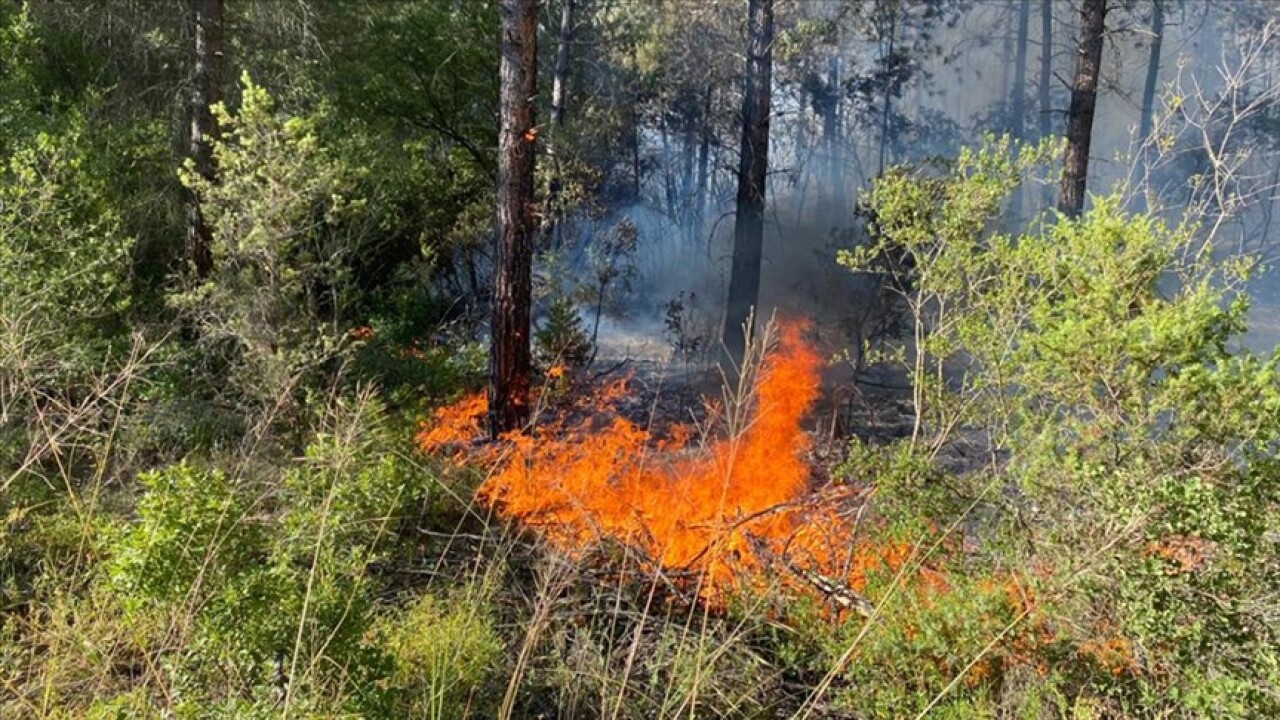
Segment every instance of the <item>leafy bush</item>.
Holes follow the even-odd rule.
[[[452,593],[444,599],[427,593],[415,600],[399,614],[384,621],[380,629],[380,642],[393,659],[395,670],[390,681],[400,697],[395,710],[403,717],[429,718],[433,720],[482,716],[493,711],[493,692],[492,681],[504,652],[504,645],[487,613],[492,589],[473,586]]]
[[[1124,213],[1118,198],[1099,198],[1079,221],[1059,217],[1041,230],[1012,237],[996,231],[1001,203],[1023,176],[1048,156],[1047,147],[1023,148],[1015,161],[1007,143],[961,154],[951,170],[941,173],[899,167],[876,183],[868,203],[874,212],[874,244],[841,257],[853,269],[864,269],[880,253],[905,253],[910,259],[915,342],[900,355],[913,380],[917,431],[896,455],[954,459],[952,476],[940,481],[933,462],[891,462],[882,504],[905,516],[923,511],[924,526],[948,527],[960,508],[987,564],[1033,569],[1046,574],[1032,620],[1053,629],[1040,651],[1053,654],[1061,694],[1119,713],[1251,716],[1276,714],[1277,682],[1273,613],[1280,584],[1280,557],[1269,535],[1278,525],[1274,446],[1280,439],[1280,378],[1277,358],[1261,359],[1231,348],[1231,339],[1244,329],[1248,258],[1220,257],[1203,245],[1193,225],[1170,226],[1151,216]],[[1111,647],[1113,672],[1096,672],[1096,648]],[[998,686],[952,687],[956,702]],[[984,460],[963,460],[976,443]]]
[[[412,515],[426,494],[425,476],[389,451],[378,409],[365,403],[351,408],[336,408],[329,431],[317,434],[298,467],[285,472],[283,478],[236,482],[221,472],[184,463],[144,476],[145,493],[138,501],[138,520],[119,534],[110,551],[109,584],[134,623],[158,624],[185,639],[165,662],[173,686],[199,702],[252,697],[254,706],[278,708],[280,704],[337,703],[368,713],[382,713],[391,699],[381,684],[393,670],[393,658],[370,637],[380,612],[373,600],[383,582],[370,574],[404,519]]]
[[[346,257],[359,246],[338,229],[340,217],[363,206],[363,201],[347,196],[352,180],[347,168],[336,162],[331,151],[320,144],[315,128],[318,116],[284,117],[277,113],[270,94],[244,77],[241,108],[234,117],[221,105],[214,112],[223,134],[212,147],[219,174],[216,184],[198,176],[189,162],[181,180],[198,195],[214,238],[214,274],[173,301],[196,324],[204,346],[226,357],[234,386],[243,397],[263,405],[288,404],[303,379],[314,378],[336,357],[345,336],[343,324],[350,282]]]

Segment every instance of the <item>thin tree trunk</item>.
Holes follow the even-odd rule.
[[[839,129],[840,85],[839,58],[834,52],[827,62],[826,98],[823,106],[822,121],[824,163],[823,170],[826,177],[820,179],[822,210],[824,214],[830,214],[836,211],[842,201],[842,183],[836,180],[840,172],[840,164],[836,155]]]
[[[889,144],[892,102],[892,80],[886,76],[883,100],[883,105],[881,121],[879,155],[877,175],[882,175],[886,166],[887,149]],[[897,11],[891,23],[888,41],[888,49],[886,57],[892,57],[896,48]]]
[[[1011,110],[1012,117],[1011,132],[1013,138],[1020,141],[1024,139],[1025,131],[1025,115],[1026,111],[1025,94],[1028,51],[1030,8],[1030,0],[1020,0],[1014,69],[1013,91]]]
[[[222,60],[222,33],[224,14],[224,0],[191,0],[195,18],[195,72],[190,112],[191,120],[188,152],[194,163],[196,173],[209,182],[215,181],[215,170],[212,154],[212,144],[217,136],[217,128],[210,108],[218,102]],[[193,193],[189,198],[186,237],[186,251],[189,265],[198,280],[207,278],[213,269],[212,236],[201,209],[200,198]]]
[[[662,178],[664,198],[667,214],[674,222],[678,222],[678,193],[673,170],[672,150],[668,125],[664,116],[660,129],[662,152]]]
[[[697,149],[697,128],[691,121],[685,129],[681,145],[682,159],[680,194],[680,224],[684,231],[684,237],[685,241],[691,241],[695,238],[697,233],[693,225],[695,214],[695,204],[697,200],[695,193],[694,180],[694,168]]]
[[[773,0],[748,0],[748,51],[742,110],[743,119],[736,202],[735,239],[723,336],[728,370],[742,361],[747,339],[744,328],[757,302],[761,274],[771,98],[772,46],[774,26]]]
[[[533,205],[534,135],[534,96],[536,92],[536,0],[502,0],[500,7],[500,123],[497,201],[497,231],[493,277],[489,403],[489,423],[491,436],[523,429],[529,418],[529,392],[531,380],[531,285],[532,241],[536,226]]]
[[[1150,47],[1148,64],[1142,103],[1139,136],[1139,143],[1145,143],[1148,139],[1151,132],[1154,108],[1154,103],[1158,80],[1164,29],[1164,0],[1153,0],[1153,13],[1151,27],[1153,36]]]
[[[568,74],[570,55],[570,47],[573,41],[574,19],[576,0],[562,0],[561,19],[557,50],[553,72],[552,104],[550,115],[551,125],[557,129],[563,127],[567,92]]]
[[[710,147],[713,130],[712,126],[713,90],[709,85],[705,90],[703,113],[700,120],[701,124],[697,163],[697,196],[695,200],[693,225],[699,239],[701,234],[709,205],[709,197],[710,193],[709,180]]]
[[[550,131],[547,144],[547,157],[551,165],[552,173],[549,184],[543,230],[544,236],[551,236],[553,247],[560,247],[559,225],[563,214],[560,202],[563,183],[561,161],[559,154],[560,134],[563,128],[567,94],[568,72],[573,31],[574,15],[576,0],[562,0],[560,27],[552,81],[552,103],[550,113]]]
[[[1011,117],[1011,134],[1015,141],[1021,142],[1025,139],[1026,87],[1026,73],[1028,57],[1029,26],[1030,14],[1030,0],[1020,0],[1014,67],[1014,76],[1012,92]],[[1021,184],[1015,189],[1011,198],[1011,206],[1015,219],[1021,219],[1023,212],[1024,196]]]
[[[1052,135],[1051,86],[1053,26],[1052,14],[1053,0],[1042,0],[1041,13],[1041,53],[1039,73],[1038,100],[1039,122],[1039,138],[1043,139]],[[1051,189],[1046,184],[1041,201],[1044,207],[1051,203]]]
[[[1015,45],[1015,36],[1008,23],[1002,23],[1002,52],[1000,60],[1002,99],[1006,103],[1005,110],[1009,110],[1007,104],[1012,96],[1014,59],[1016,50]],[[1011,133],[1012,127],[1012,118],[1010,112],[1004,119],[1004,123],[1001,131],[1005,133]],[[1007,0],[1006,17],[1014,17],[1016,0]]]
[[[1081,23],[1071,100],[1067,121],[1067,142],[1064,154],[1064,168],[1058,208],[1064,214],[1074,217],[1083,212],[1093,122],[1095,113],[1107,8],[1107,0],[1083,0],[1081,8]]]

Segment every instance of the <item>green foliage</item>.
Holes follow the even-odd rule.
[[[100,322],[127,308],[129,238],[122,231],[119,213],[111,202],[104,157],[91,142],[93,132],[81,114],[71,111],[54,123],[28,126],[26,134],[8,138],[10,151],[0,177],[0,312],[11,318],[24,315],[62,330],[88,332],[94,322]]]
[[[400,696],[396,712],[406,716],[439,720],[480,716],[493,711],[492,681],[504,652],[504,645],[488,613],[492,589],[473,586],[440,598],[430,594],[422,595],[396,616],[387,618],[379,629],[382,645],[393,659],[395,669],[390,681]]]
[[[202,470],[187,463],[142,475],[139,479],[145,491],[137,506],[138,522],[117,542],[110,572],[114,583],[125,596],[140,603],[174,603],[182,601],[189,592],[200,593],[200,586],[220,587],[233,580],[263,556],[264,539],[259,526],[250,515],[250,506],[225,474],[216,470]]]
[[[1007,143],[993,143],[979,152],[965,153],[943,174],[902,168],[887,173],[871,192],[874,244],[840,259],[854,270],[869,269],[877,258],[892,252],[908,258],[915,343],[901,356],[914,383],[918,431],[896,456],[934,458],[961,443],[963,433],[981,432],[988,460],[942,482],[928,463],[880,463],[886,506],[943,526],[972,503],[987,563],[1026,568],[1052,568],[1041,607],[1058,628],[1055,643],[1086,648],[1111,632],[1124,657],[1124,670],[1097,674],[1055,655],[1064,693],[1090,695],[1118,712],[1204,714],[1254,716],[1276,713],[1276,636],[1269,618],[1280,582],[1280,558],[1267,533],[1275,532],[1280,495],[1272,455],[1280,433],[1278,361],[1231,350],[1231,339],[1244,329],[1246,258],[1220,258],[1199,244],[1194,226],[1171,227],[1153,217],[1124,213],[1116,198],[1099,198],[1079,221],[1060,217],[1037,232],[1006,236],[995,227],[1002,201],[1047,152],[1025,147],[1014,161]]]
[[[146,476],[137,521],[121,533],[110,550],[109,586],[134,623],[165,625],[188,638],[167,662],[173,684],[194,698],[217,699],[208,694],[231,677],[238,692],[266,703],[286,677],[300,704],[326,699],[377,713],[390,699],[377,685],[393,670],[388,654],[368,637],[379,615],[373,599],[381,584],[368,575],[405,519],[426,496],[425,477],[389,451],[378,409],[362,405],[336,411],[332,432],[319,433],[307,448],[302,464],[274,482],[233,482],[223,472],[182,464]],[[274,488],[275,498],[264,497],[264,488]]]
[[[568,298],[561,296],[553,300],[541,324],[534,332],[534,346],[540,361],[545,367],[558,366],[562,368],[579,369],[585,366],[593,355],[593,344],[583,325],[577,309],[573,302]]]
[[[204,215],[214,234],[214,275],[174,301],[198,325],[205,346],[220,350],[234,369],[235,387],[246,397],[261,403],[278,403],[289,396],[300,380],[321,370],[339,352],[349,283],[345,257],[359,247],[340,231],[340,218],[363,207],[364,201],[346,196],[352,180],[316,135],[318,116],[286,117],[279,115],[269,94],[246,77],[243,81],[242,105],[234,118],[223,106],[214,109],[223,136],[214,143],[213,156],[218,169],[218,182],[211,183],[195,173],[189,162],[181,178],[200,198]]]

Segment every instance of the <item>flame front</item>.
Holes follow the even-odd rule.
[[[803,339],[803,324],[784,324],[777,347],[766,354],[757,378],[749,422],[733,436],[687,453],[683,432],[667,443],[655,444],[649,433],[623,418],[614,417],[602,427],[588,419],[571,428],[556,425],[532,435],[511,436],[511,448],[477,493],[480,500],[540,531],[547,540],[566,550],[582,549],[608,538],[639,550],[652,568],[696,579],[697,593],[706,601],[717,605],[738,587],[763,584],[768,568],[782,568],[784,572],[768,573],[790,584],[813,588],[815,577],[860,590],[868,566],[880,564],[895,566],[905,557],[905,548],[856,548],[853,525],[841,513],[855,490],[839,486],[812,493],[809,468],[803,457],[811,442],[801,423],[819,394],[819,355]],[[429,450],[434,439],[457,439],[444,422],[418,436]],[[464,400],[465,412],[447,408],[437,419],[453,421],[477,409],[474,398]]]

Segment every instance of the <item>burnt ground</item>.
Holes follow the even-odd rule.
[[[822,484],[828,470],[843,459],[850,440],[855,437],[869,444],[882,445],[911,435],[912,423],[909,388],[903,379],[884,371],[865,374],[855,380],[836,371],[824,373],[822,391],[805,424],[812,437],[811,452],[815,473],[824,477],[815,477],[815,486]],[[647,428],[656,438],[668,437],[673,426],[682,425],[699,430],[716,427],[716,416],[724,405],[723,378],[718,370],[673,368],[669,364],[649,359],[614,360],[596,372],[596,382],[625,378],[626,390],[613,406],[617,413],[639,427]]]

